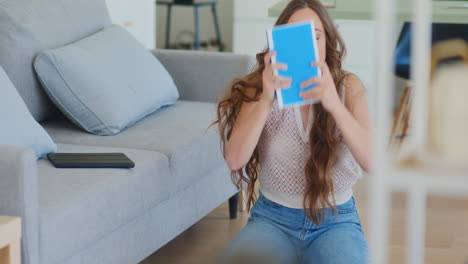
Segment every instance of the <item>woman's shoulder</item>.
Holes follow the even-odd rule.
[[[350,107],[350,106],[354,105],[354,102],[357,98],[366,94],[366,90],[360,78],[356,75],[352,73],[346,71],[345,76],[343,82],[343,90],[345,101],[346,106]]]
[[[343,84],[344,88],[348,91],[359,90],[364,90],[364,86],[361,80],[358,76],[353,73],[349,72],[346,72],[344,77]]]

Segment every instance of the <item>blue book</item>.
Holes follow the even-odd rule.
[[[299,96],[300,92],[310,89],[314,87],[308,87],[304,89],[299,88],[301,83],[313,77],[321,76],[320,68],[311,66],[311,63],[319,60],[319,56],[314,23],[311,21],[306,23],[300,23],[283,25],[267,30],[268,45],[269,49],[277,53],[276,58],[272,58],[272,64],[278,62],[288,65],[288,71],[280,70],[274,73],[284,77],[292,78],[292,83],[289,89],[276,90],[276,96],[279,108],[283,108],[291,106],[317,103],[317,100],[305,100]]]

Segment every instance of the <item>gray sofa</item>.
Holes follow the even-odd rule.
[[[46,264],[65,263],[70,264],[137,263],[168,242],[236,193],[236,189],[231,183],[229,171],[221,155],[218,136],[215,128],[205,130],[215,117],[216,109],[214,102],[220,95],[229,80],[247,73],[253,66],[251,57],[231,54],[179,51],[155,51],[154,54],[168,70],[178,87],[181,98],[176,104],[159,110],[115,136],[103,137],[84,132],[60,115],[41,89],[32,69],[33,58],[38,51],[70,43],[111,24],[104,2],[100,0],[82,0],[78,1],[58,0],[5,0],[0,3],[0,16],[8,16],[6,20],[14,23],[24,21],[16,37],[11,30],[11,24],[0,23],[0,34],[10,33],[9,39],[18,41],[17,45],[0,45],[0,63],[14,83],[32,114],[42,125],[58,145],[58,152],[124,152],[136,163],[136,167],[130,170],[112,169],[56,169],[45,159],[36,160],[32,149],[12,146],[0,146],[0,215],[16,215],[22,217],[23,235],[22,241],[23,263],[32,264]],[[9,63],[6,57],[9,53],[16,56],[16,63]],[[29,40],[23,36],[33,36]]]

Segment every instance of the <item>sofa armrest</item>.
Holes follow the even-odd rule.
[[[22,227],[22,241],[23,263],[38,263],[38,245],[39,241],[38,232],[39,227],[38,212],[38,190],[37,159],[32,149],[5,145],[0,145],[0,215],[9,215],[21,217]]]
[[[220,100],[226,89],[229,82],[235,78],[242,77],[252,71],[255,63],[255,58],[251,56],[228,53],[193,51],[165,50],[155,50],[153,53],[165,67],[172,77],[179,91],[181,100],[209,102],[216,102]]]

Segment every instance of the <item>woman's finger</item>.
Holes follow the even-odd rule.
[[[306,88],[315,84],[318,85],[320,83],[321,79],[320,77],[314,77],[305,81],[300,84],[300,88],[304,89],[305,88]]]
[[[277,75],[275,75],[272,80],[274,84],[289,83],[293,82],[292,81],[292,79],[288,77],[284,77]]]
[[[271,65],[272,70],[282,70],[286,71],[288,68],[286,64],[280,63],[276,63]]]
[[[303,92],[300,93],[300,97],[304,98],[305,99],[319,99],[321,98],[322,90],[320,87],[316,87],[316,88],[311,89],[307,91]]]
[[[268,52],[264,57],[264,63],[266,67],[268,67],[272,65],[271,60],[273,56],[276,56],[276,52],[272,51]]]
[[[317,62],[312,62],[311,65],[313,67],[317,67],[321,70],[322,74],[322,76],[325,74],[329,74],[329,70],[328,66],[325,62],[315,61]]]
[[[316,61],[314,62],[313,63],[312,61],[311,66],[315,67],[319,67],[321,68],[325,66],[326,64],[324,62]]]
[[[291,80],[291,79],[290,77],[286,77],[278,75],[276,75],[273,77],[273,81],[275,82],[280,81],[284,81]]]
[[[292,83],[292,79],[284,79],[280,81],[275,84],[275,90],[280,89],[286,89],[290,88]]]

